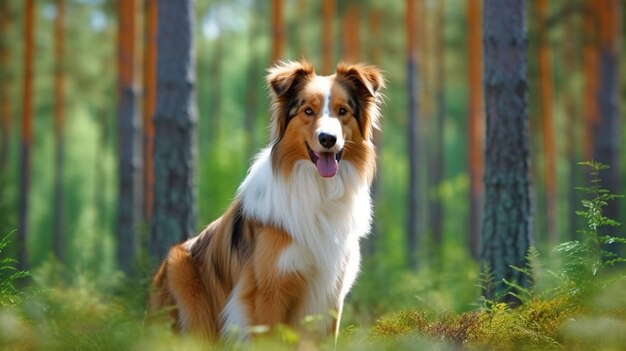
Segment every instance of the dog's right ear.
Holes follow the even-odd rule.
[[[313,66],[306,62],[289,62],[281,62],[268,70],[267,81],[271,91],[272,99],[271,108],[272,112],[271,133],[271,138],[275,141],[282,139],[290,119],[290,115],[293,107],[297,101],[296,97],[299,88],[306,80],[314,75]]]
[[[280,62],[268,70],[267,81],[272,93],[276,97],[281,97],[287,94],[291,89],[295,87],[300,80],[306,77],[313,75],[314,71],[313,66],[309,63],[304,61],[300,62],[286,61],[288,62]]]

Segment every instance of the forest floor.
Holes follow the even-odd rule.
[[[365,315],[368,306],[358,289],[348,300],[347,312],[336,348],[348,350],[437,350],[447,349],[494,350],[626,350],[626,271],[616,270],[599,277],[585,277],[586,281],[553,276],[558,283],[540,293],[530,292],[522,297],[524,304],[514,309],[506,305],[487,301],[463,312],[456,312],[453,307],[436,311],[424,306],[436,304],[437,291],[421,291],[428,297],[420,302],[381,316]],[[147,282],[131,282],[121,277],[110,277],[108,282],[79,275],[71,284],[59,284],[64,278],[59,275],[59,265],[48,264],[34,272],[27,288],[15,290],[11,295],[5,288],[0,303],[0,349],[15,350],[170,350],[175,349],[202,350],[207,348],[207,344],[187,336],[176,335],[167,325],[146,323],[145,295]],[[236,349],[291,350],[299,343],[299,335],[288,328],[281,328],[270,337],[257,338],[254,344],[237,345]],[[318,344],[319,349],[335,349],[335,340],[327,339]],[[380,286],[377,293],[379,299],[385,299],[386,287]],[[232,349],[233,345],[211,345],[218,349]],[[376,282],[366,281],[373,278],[366,274],[364,278],[366,286]]]

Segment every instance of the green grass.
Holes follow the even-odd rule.
[[[615,227],[620,224],[602,215],[602,207],[618,197],[607,192],[596,181],[600,166],[592,162],[585,165],[593,168],[591,186],[580,188],[587,196],[579,213],[587,221],[587,228],[580,231],[584,239],[561,244],[543,257],[536,249],[529,252],[529,266],[516,269],[530,276],[535,285],[518,296],[523,303],[516,308],[480,298],[480,284],[491,284],[488,276],[479,276],[479,270],[460,245],[446,245],[439,263],[422,266],[417,272],[407,271],[392,260],[378,257],[365,259],[362,275],[347,300],[337,349],[354,350],[619,350],[626,349],[626,272],[619,253],[605,250],[606,246],[625,242],[621,237],[604,233],[602,227]],[[2,258],[0,267],[0,350],[198,350],[213,349],[292,350],[299,344],[300,335],[286,327],[279,328],[272,336],[258,335],[253,344],[211,345],[187,335],[175,334],[168,325],[146,321],[146,298],[149,280],[128,280],[118,273],[73,272],[53,261],[49,261],[30,274],[16,270],[16,261]],[[335,341],[328,337],[316,346],[323,350],[335,350]],[[0,241],[0,254],[9,244],[9,235]],[[19,288],[28,276],[29,282],[25,288]]]

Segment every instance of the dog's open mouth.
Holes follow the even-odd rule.
[[[342,157],[343,149],[337,153],[329,152],[316,152],[312,150],[308,143],[306,143],[307,150],[310,158],[312,162],[316,165],[318,172],[321,177],[328,178],[335,176],[338,171],[338,165]]]

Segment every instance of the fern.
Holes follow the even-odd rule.
[[[589,185],[585,187],[575,187],[575,189],[584,193],[587,198],[580,201],[585,209],[574,212],[585,219],[587,228],[576,231],[582,235],[582,240],[564,242],[556,247],[555,251],[565,257],[561,273],[563,278],[570,281],[570,294],[578,294],[588,286],[599,275],[608,267],[620,263],[626,262],[626,258],[621,257],[615,253],[604,249],[605,245],[618,244],[626,244],[626,239],[613,235],[603,234],[607,227],[616,227],[621,225],[618,221],[604,216],[603,209],[610,202],[624,196],[612,193],[601,185],[600,172],[610,167],[595,161],[580,162],[579,164],[590,168],[590,178]]]
[[[31,275],[26,271],[18,270],[16,266],[18,261],[9,257],[0,258],[0,307],[4,307],[17,304],[21,298],[22,294],[22,291],[16,287],[16,283],[20,280]],[[3,254],[10,243],[11,235],[15,232],[13,231],[0,239],[0,256],[4,256]]]

